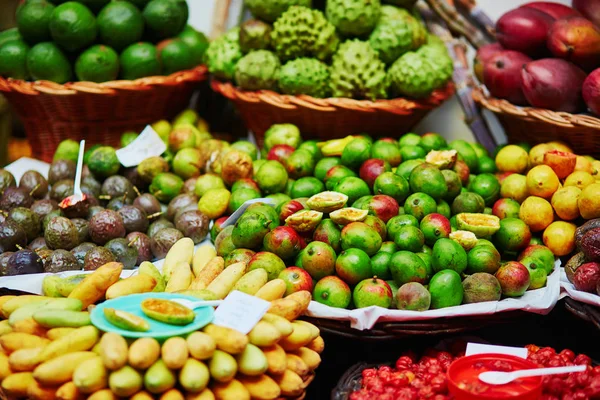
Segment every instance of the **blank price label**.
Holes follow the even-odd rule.
[[[139,165],[144,160],[151,157],[159,156],[165,152],[167,148],[166,144],[163,141],[150,125],[148,125],[135,140],[125,147],[116,151],[116,154],[119,161],[124,167],[130,167]]]
[[[247,294],[236,290],[230,293],[216,310],[214,314],[213,324],[234,329],[244,334],[249,333],[265,314],[270,306],[270,302]]]

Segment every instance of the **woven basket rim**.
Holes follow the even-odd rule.
[[[585,127],[600,130],[600,118],[584,114],[574,114],[566,112],[559,112],[546,109],[531,107],[523,107],[517,106],[504,99],[495,98],[486,94],[481,86],[474,86],[472,93],[474,101],[489,110],[497,114],[507,114],[513,117],[537,120],[560,127],[568,128]]]
[[[418,109],[430,110],[436,108],[455,93],[455,87],[453,82],[448,82],[443,88],[437,89],[428,97],[424,99],[417,99],[399,98],[375,100],[358,100],[347,98],[317,98],[306,95],[288,95],[275,92],[270,90],[248,91],[240,89],[230,82],[223,82],[213,78],[211,82],[212,89],[231,100],[236,100],[248,103],[268,103],[273,106],[283,109],[292,109],[303,108],[312,109],[316,111],[331,112],[341,109],[351,110],[361,112],[377,112],[377,111],[406,114],[406,111]]]
[[[41,94],[60,95],[74,95],[79,93],[96,94],[113,94],[117,91],[139,91],[148,90],[158,86],[171,86],[182,82],[195,81],[201,82],[208,79],[208,68],[204,65],[200,65],[191,69],[176,72],[172,74],[163,76],[154,76],[146,77],[135,80],[118,80],[99,83],[80,81],[61,84],[43,80],[39,81],[27,81],[0,77],[0,92],[18,92],[24,95],[37,95]]]

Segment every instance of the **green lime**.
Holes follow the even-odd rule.
[[[459,155],[464,161],[467,165],[472,174],[478,172],[478,159],[476,154],[472,146],[467,142],[463,140],[455,140],[449,143],[449,147],[457,151]]]
[[[75,64],[75,72],[79,81],[87,81],[99,83],[114,80],[118,77],[119,67],[119,61],[118,54],[110,47],[103,45],[95,45],[84,51],[78,58]]]
[[[260,194],[254,190],[250,189],[239,189],[232,192],[229,201],[228,208],[228,212],[231,214],[244,204],[246,201],[258,198],[260,198]]]
[[[518,251],[525,248],[526,246],[530,244],[531,234],[530,230],[526,223],[517,218],[505,218],[500,220],[500,229],[493,235],[493,242],[499,250],[506,251]]]
[[[6,77],[24,80],[28,79],[27,58],[29,50],[29,46],[22,40],[10,40],[1,45],[0,46],[0,75]]]
[[[482,196],[476,193],[470,192],[463,192],[456,197],[452,203],[451,208],[452,214],[455,215],[461,213],[483,213],[485,206],[485,201]]]
[[[444,178],[446,185],[447,189],[447,193],[444,197],[444,200],[452,202],[461,192],[462,187],[462,182],[460,178],[456,172],[452,170],[445,169],[441,171]]]
[[[351,169],[356,170],[361,166],[363,162],[370,158],[371,142],[367,139],[363,137],[358,137],[349,142],[344,148],[342,152],[341,159],[341,163],[347,167]]]
[[[424,158],[426,156],[426,152],[425,151],[422,147],[418,146],[401,146],[400,149],[401,157],[404,161]]]
[[[408,181],[409,179],[413,169],[420,165],[424,163],[424,161],[419,159],[415,159],[413,160],[408,160],[401,163],[397,168],[395,172],[398,175],[402,177],[406,180]]]
[[[113,48],[118,51],[122,50],[141,39],[144,31],[144,21],[141,13],[135,5],[125,1],[117,1],[110,3],[101,10],[97,17],[97,21],[99,37],[102,43]]]
[[[325,185],[318,179],[314,177],[302,177],[294,182],[291,191],[290,197],[295,198],[310,197],[321,192],[325,190]]]
[[[306,150],[310,152],[314,160],[318,161],[322,159],[323,155],[318,144],[319,142],[315,140],[308,140],[303,142],[302,142],[298,148],[298,150]]]
[[[188,21],[189,17],[189,8],[187,2],[187,0],[170,0],[173,2],[179,7],[184,16],[184,20],[187,21]]]
[[[258,150],[256,146],[252,143],[246,140],[240,140],[233,143],[230,148],[232,149],[241,151],[249,155],[253,161],[257,159],[258,155]]]
[[[287,170],[277,161],[270,160],[267,161],[261,166],[256,175],[256,180],[262,192],[267,193],[280,193],[285,189],[288,178]]]
[[[120,143],[121,147],[125,147],[134,141],[140,135],[136,132],[126,132],[121,135]]]
[[[286,144],[296,149],[298,148],[302,140],[299,129],[294,124],[274,124],[265,132],[264,141],[264,147],[267,152],[274,146],[280,144]]]
[[[45,41],[49,41],[51,37],[50,35],[49,24],[52,13],[55,7],[52,4],[45,1],[38,2],[29,2],[24,4],[19,10],[17,14],[17,24],[21,37],[30,44],[34,44]]]
[[[492,174],[497,172],[497,168],[494,159],[493,159],[488,156],[482,156],[484,157],[480,157],[478,163],[479,163],[478,168],[479,173],[492,173]]]
[[[109,146],[101,146],[96,149],[90,154],[87,165],[90,171],[95,177],[104,178],[114,175],[120,170],[120,163],[116,155],[115,149]]]
[[[393,217],[387,222],[386,226],[388,239],[396,243],[396,237],[401,229],[406,226],[419,227],[419,222],[414,216],[410,215],[399,215],[394,217]]]
[[[296,179],[303,177],[307,177],[312,175],[315,167],[315,161],[310,151],[301,149],[298,149],[291,154],[285,162],[288,173],[291,178]]]
[[[47,80],[62,84],[68,82],[72,76],[72,71],[70,63],[64,53],[52,42],[44,42],[36,45],[30,50],[27,56],[27,68],[31,77],[35,80]]]
[[[314,176],[323,182],[327,173],[331,168],[337,165],[340,165],[341,161],[340,158],[334,157],[326,157],[321,159],[316,163],[314,171]]]
[[[0,47],[6,43],[13,40],[23,40],[23,39],[18,30],[18,28],[14,27],[16,28],[11,28],[0,32]]]
[[[220,176],[213,174],[204,174],[197,178],[195,185],[194,193],[199,197],[202,197],[208,190],[213,189],[225,188],[225,184]]]
[[[384,172],[375,179],[373,190],[375,194],[380,194],[387,195],[395,199],[400,204],[404,203],[410,192],[409,184],[408,181],[401,176],[391,172]]]
[[[421,137],[421,141],[419,145],[424,148],[426,152],[430,152],[432,150],[440,150],[447,147],[447,143],[445,139],[440,135],[436,133],[426,133]]]
[[[167,44],[160,49],[160,57],[163,67],[163,71],[166,76],[179,71],[190,69],[195,65],[190,50],[190,48],[186,43],[179,39],[175,39],[173,40],[169,40]]]
[[[343,165],[337,165],[330,168],[327,172],[325,176],[324,181],[326,185],[327,190],[333,190],[336,186],[343,178],[350,177],[356,177],[357,175],[352,170],[347,167]]]
[[[399,140],[399,145],[400,147],[407,146],[419,146],[421,143],[421,137],[418,135],[414,133],[408,133],[403,135],[402,135]]]
[[[419,221],[426,215],[437,212],[437,204],[435,200],[430,196],[424,193],[414,193],[408,197],[404,204],[404,210],[406,214],[414,216]]]
[[[432,269],[436,272],[446,269],[450,269],[455,271],[461,273],[467,268],[467,254],[461,245],[457,242],[451,239],[445,238],[440,238],[434,243],[432,254]]]
[[[342,229],[341,236],[341,247],[345,250],[355,248],[365,251],[370,257],[379,251],[382,243],[382,240],[378,232],[373,228],[362,222],[354,222],[347,225]]]
[[[398,246],[399,250],[403,250],[410,251],[415,253],[420,251],[424,244],[424,236],[423,232],[419,229],[415,227],[411,226],[402,226],[395,235],[394,241]]]
[[[402,161],[400,150],[397,144],[388,141],[378,140],[371,145],[371,158],[375,158],[384,160],[388,162],[392,167],[398,166]]]
[[[97,25],[96,20],[92,12],[85,5],[72,1],[70,1],[57,6],[54,10],[51,16],[49,26],[50,32],[53,39],[57,44],[68,51],[73,52],[79,50],[88,46],[95,41],[97,34]]]
[[[451,208],[449,204],[444,200],[438,200],[437,203],[437,207],[436,211],[439,215],[440,214],[448,219],[451,217]]]
[[[489,157],[489,154],[487,150],[481,143],[475,142],[474,143],[470,143],[471,146],[475,152],[475,153],[479,160],[483,157]],[[481,172],[483,171],[478,171]]]
[[[428,275],[427,267],[422,259],[415,253],[408,251],[399,251],[393,254],[389,264],[389,268],[393,278],[397,285],[401,286],[409,282],[417,282],[423,284],[426,282]]]
[[[350,176],[341,179],[335,186],[333,190],[337,192],[342,193],[348,196],[347,204],[352,204],[361,197],[371,195],[370,190],[366,182],[359,178]]]
[[[158,200],[164,203],[168,203],[170,201],[180,193],[183,187],[184,182],[180,177],[172,173],[166,172],[157,174],[153,179],[149,187],[150,193],[154,195]],[[211,219],[217,218],[221,215],[216,216],[211,215],[199,207],[199,209],[207,215]],[[215,201],[210,203],[216,206],[217,202]],[[220,190],[225,190],[223,189],[212,189],[213,191]],[[225,203],[225,209],[227,205],[228,197]],[[204,198],[210,191],[203,196]]]
[[[498,180],[494,174],[488,173],[481,173],[471,182],[469,186],[469,190],[480,195],[484,200],[487,206],[493,205],[495,201],[499,198],[500,194],[500,184]]]
[[[133,80],[149,76],[156,76],[161,75],[162,69],[161,62],[156,47],[150,43],[142,42],[133,44],[128,47],[121,53],[120,62],[121,71],[120,72],[122,78],[126,80]]]
[[[84,164],[87,165],[88,165],[90,157],[94,150],[103,146],[100,144],[94,144],[85,150],[84,157]]]
[[[466,272],[469,274],[480,272],[485,272],[493,274],[499,269],[501,258],[500,253],[491,245],[477,245],[470,250],[467,256],[467,267]]]
[[[179,40],[180,39],[190,47],[193,61],[194,65],[198,65],[202,64],[204,54],[208,48],[209,42],[208,38],[201,32],[196,31],[191,25],[187,25],[184,29],[178,36]]]
[[[363,280],[373,276],[371,261],[368,254],[362,250],[357,248],[349,248],[340,253],[336,260],[335,269],[338,276],[345,282],[350,285],[355,285]]]
[[[318,281],[315,285],[313,292],[313,298],[315,301],[328,306],[338,308],[346,308],[350,305],[351,299],[351,291],[348,285],[342,280],[336,276],[327,276]]]
[[[67,139],[60,142],[54,154],[53,159],[54,161],[59,160],[70,160],[76,163],[78,159],[79,151],[80,146],[79,143],[71,139]]]
[[[392,254],[398,251],[399,250],[397,245],[392,241],[385,241],[384,243],[383,241],[381,248],[380,247],[380,252],[386,252]]]
[[[456,271],[450,270],[444,270],[436,273],[431,279],[429,283],[429,291],[431,295],[431,309],[438,309],[448,307],[457,306],[462,303],[464,291],[460,275]]]
[[[442,173],[435,165],[424,163],[415,167],[411,172],[409,180],[412,192],[417,193],[419,192],[427,194],[437,200],[447,195],[447,188],[445,179]]]
[[[431,264],[432,256],[431,252],[419,252],[415,253],[424,263],[426,267],[427,273],[427,277],[430,278],[433,273],[433,270]],[[425,249],[428,246],[424,246]]]
[[[292,192],[293,186],[296,181],[293,179],[288,179],[286,186],[283,192],[285,194],[289,196],[290,197],[292,197]]]
[[[156,40],[164,39],[178,35],[186,25],[187,19],[185,12],[174,0],[152,0],[148,2],[143,11],[143,15],[147,31]]]

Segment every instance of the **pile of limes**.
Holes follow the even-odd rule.
[[[59,0],[27,0],[18,7],[16,15],[17,27],[0,33],[0,76],[25,80],[45,80],[62,83],[74,80],[97,82],[104,82],[119,79],[132,80],[148,76],[165,75],[192,68],[202,63],[202,57],[208,45],[208,39],[202,34],[187,24],[189,10],[185,0],[81,0],[64,2]]]
[[[517,217],[526,222],[532,232],[542,234],[544,243],[558,256],[567,255],[575,249],[575,229],[586,220],[600,217],[600,162],[589,156],[576,155],[571,148],[561,142],[548,142],[531,147],[526,145],[508,145],[498,149],[495,159],[501,184],[500,192],[503,199],[497,201],[493,208],[493,213],[502,218],[508,216]]]

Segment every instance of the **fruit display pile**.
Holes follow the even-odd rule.
[[[167,75],[200,65],[209,40],[202,33],[187,24],[189,11],[185,0],[138,0],[111,2],[107,0],[82,1],[28,0],[20,3],[16,13],[17,27],[0,33],[0,76],[24,80],[46,80],[62,84],[73,80],[97,82],[104,82],[119,79],[132,80],[148,76]]]
[[[272,90],[291,95],[308,95],[319,98],[334,97],[375,100],[403,96],[419,98],[429,96],[435,89],[443,87],[452,76],[453,64],[444,44],[438,37],[428,34],[418,15],[412,8],[414,1],[403,2],[408,8],[397,7],[398,2],[388,1],[383,6],[380,1],[328,0],[324,11],[312,8],[312,0],[291,1],[247,0],[245,4],[255,18],[230,31],[210,44],[206,54],[206,62],[211,73],[220,80],[233,81],[241,88],[247,90]]]
[[[413,354],[400,356],[393,367],[386,366],[362,370],[362,388],[350,394],[350,400],[420,399],[429,398],[440,400],[455,398],[448,392],[446,371],[452,362],[464,355],[464,350],[453,352],[431,350],[419,359]],[[540,368],[579,365],[588,365],[587,370],[583,372],[543,377],[543,389],[542,400],[579,399],[596,398],[600,393],[600,368],[592,366],[591,359],[584,354],[576,355],[570,350],[566,349],[559,352],[549,347],[540,348],[534,345],[528,345],[528,360],[538,364]]]
[[[110,261],[121,261],[127,269],[146,261],[164,258],[170,248],[176,241],[185,236],[198,243],[207,236],[210,220],[198,207],[198,198],[193,192],[195,187],[183,180],[206,170],[205,164],[216,151],[231,146],[226,142],[212,138],[203,121],[198,122],[196,113],[189,111],[183,113],[171,123],[161,120],[153,125],[170,148],[163,156],[146,159],[138,167],[122,168],[113,147],[93,145],[85,153],[85,164],[81,188],[87,198],[71,206],[65,199],[73,193],[74,181],[79,144],[71,140],[61,143],[50,166],[47,179],[36,171],[25,171],[18,184],[8,171],[0,170],[0,253],[0,275],[7,275],[74,270],[92,270]],[[126,145],[136,138],[136,133],[124,133],[121,145]],[[240,142],[241,146],[248,149],[249,142]],[[212,162],[213,169],[219,164]]]
[[[91,324],[88,306],[108,294],[111,288],[126,281],[117,282],[122,264],[108,263],[89,275],[73,289],[67,299],[38,296],[0,296],[3,320],[0,324],[0,375],[2,391],[11,398],[48,399],[106,399],[128,398],[137,400],[158,398],[165,399],[231,400],[260,399],[294,399],[302,397],[320,363],[324,345],[318,327],[296,318],[306,310],[309,302],[297,300],[311,295],[301,293],[272,301],[269,310],[247,335],[226,327],[210,324],[185,336],[172,337],[158,341],[150,336],[132,340],[111,332],[102,333]],[[176,315],[158,306],[154,311],[171,323],[181,324]],[[133,329],[132,321],[126,313],[117,314],[112,320]],[[161,300],[153,300],[156,306]]]
[[[566,278],[574,285],[577,290],[597,294],[600,296],[600,219],[593,219],[578,227],[575,234],[575,240],[578,251],[569,259],[565,265]]]
[[[599,93],[600,71],[600,22],[597,3],[583,0],[573,0],[573,8],[565,5],[547,2],[531,2],[504,14],[496,23],[496,35],[498,42],[481,47],[477,54],[475,71],[479,79],[494,97],[505,99],[516,105],[529,105],[540,108],[574,113],[586,111],[588,107],[594,114],[600,114],[600,97]]]

